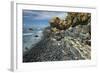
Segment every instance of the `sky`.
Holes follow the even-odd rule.
[[[57,11],[58,12],[54,11],[43,11],[39,10],[41,11],[37,10],[23,10],[23,24],[24,28],[26,25],[26,27],[31,26],[41,27],[45,27],[49,26],[49,21],[52,17],[57,16],[63,19],[64,19],[67,14],[68,13]]]

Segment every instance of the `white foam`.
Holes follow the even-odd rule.
[[[33,33],[25,33],[23,34],[24,36],[29,35],[33,35]]]

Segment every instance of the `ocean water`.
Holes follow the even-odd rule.
[[[43,29],[39,29],[31,31],[27,31],[27,30],[28,29],[24,30],[23,37],[23,52],[25,52],[31,49],[32,46],[36,45],[36,43],[38,43],[41,39],[43,35],[42,31],[43,33]],[[26,31],[28,32],[25,32]]]

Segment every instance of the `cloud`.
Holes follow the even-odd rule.
[[[48,20],[55,16],[57,16],[61,18],[65,18],[65,17],[67,14],[67,12],[62,12],[48,11],[43,11],[29,10],[23,10],[24,19],[25,18],[26,18],[34,20]]]

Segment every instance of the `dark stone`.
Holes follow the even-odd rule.
[[[58,27],[56,28],[61,29],[57,26],[53,26],[53,25],[52,23],[52,27],[48,27],[44,29],[43,34],[42,40],[39,41],[41,42],[38,42],[35,46],[31,47],[31,50],[27,51],[23,56],[23,62],[39,62],[52,61],[56,61],[71,60],[83,60],[90,59],[91,55],[90,53],[91,51],[90,46],[91,48],[91,27],[90,22],[87,18],[87,15],[86,18],[76,18],[74,17],[78,15],[76,13],[72,13],[69,17],[70,20],[71,18],[71,22],[68,22],[73,25],[72,27],[67,29],[67,30],[55,32],[52,32],[51,29],[53,27]],[[88,45],[88,47],[84,46],[87,45]],[[82,14],[79,15],[79,16],[80,17]],[[38,37],[37,35],[34,37]],[[85,55],[84,51],[86,52],[86,53]],[[85,48],[89,48],[90,49],[87,49]],[[85,16],[84,13],[83,15]],[[84,49],[84,48],[86,49],[84,50]],[[85,56],[82,56],[83,55]]]
[[[33,36],[36,37],[38,37],[38,35]]]

